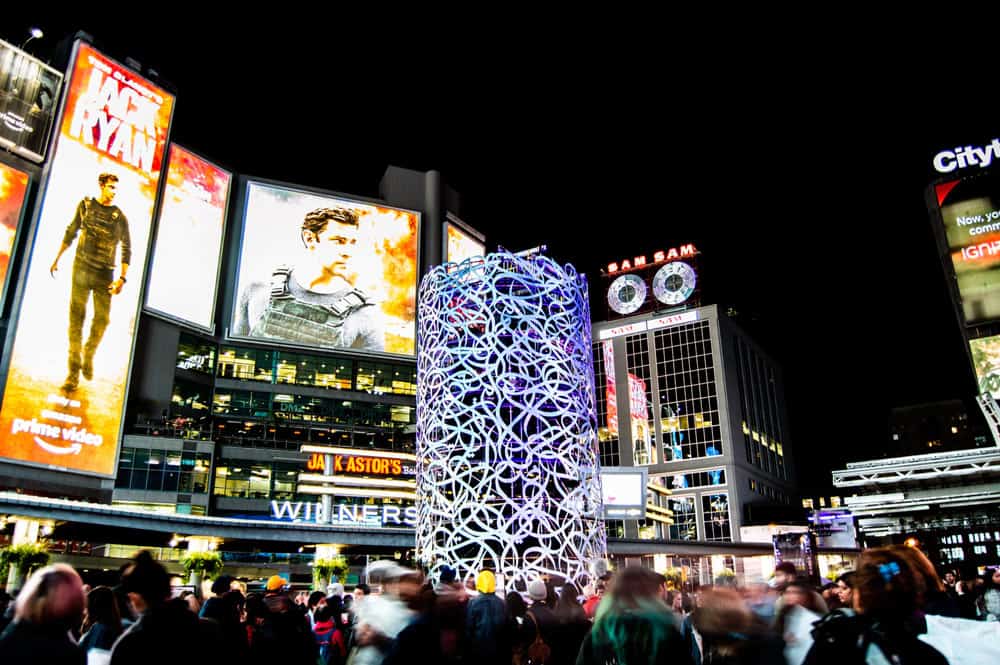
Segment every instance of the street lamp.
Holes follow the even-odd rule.
[[[30,36],[21,44],[20,48],[23,50],[28,43],[33,39],[38,39],[43,38],[44,34],[42,30],[36,27],[33,27],[29,29]]]

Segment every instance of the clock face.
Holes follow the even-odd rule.
[[[609,304],[612,310],[620,314],[628,314],[636,311],[641,307],[647,296],[647,288],[645,283],[639,276],[630,274],[621,276],[614,280],[609,288],[607,296]]]
[[[657,300],[668,305],[677,305],[686,301],[694,292],[697,280],[695,271],[691,266],[683,262],[676,261],[664,265],[655,275],[653,281],[653,293]]]

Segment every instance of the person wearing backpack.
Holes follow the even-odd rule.
[[[525,614],[524,630],[527,635],[524,665],[550,665],[552,661],[552,652],[558,620],[553,610],[553,603],[550,598],[550,590],[543,579],[537,578],[527,585],[528,596],[532,600],[532,604]]]
[[[898,665],[948,665],[947,659],[938,651],[918,638],[919,625],[923,624],[919,602],[925,591],[925,581],[892,547],[869,549],[861,554],[854,581],[853,602],[856,613],[852,616],[838,612],[832,613],[816,624],[813,633],[814,643],[802,665],[853,665],[883,663]]]

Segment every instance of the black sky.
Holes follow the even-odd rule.
[[[85,29],[112,58],[133,57],[174,85],[178,95],[172,139],[238,172],[373,197],[386,164],[440,172],[463,197],[465,221],[487,234],[488,245],[516,249],[547,243],[551,255],[590,274],[592,290],[601,286],[598,269],[609,261],[687,242],[700,247],[706,296],[737,308],[761,343],[785,367],[794,443],[806,492],[829,481],[829,470],[848,460],[878,456],[887,436],[887,416],[892,407],[950,398],[972,399],[974,387],[923,202],[935,152],[959,144],[986,144],[1000,132],[1000,124],[969,67],[935,69],[925,48],[906,55],[890,45],[843,37],[837,43],[771,42],[760,34],[721,51],[672,45],[670,34],[640,34],[597,25],[584,29],[519,27],[487,38],[455,28],[435,34],[389,30],[309,15],[282,20],[263,14],[259,26],[206,24],[198,13],[177,12],[158,29],[108,22],[105,11],[80,18],[34,19],[47,33],[28,50],[49,59],[59,38]],[[12,21],[0,27],[0,37],[20,45],[31,22]],[[960,69],[975,83],[956,80]]]

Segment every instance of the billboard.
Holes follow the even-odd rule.
[[[444,223],[444,262],[460,263],[465,260],[474,257],[483,257],[485,253],[485,244],[481,235],[472,233],[455,217],[451,213],[447,213],[447,219]]]
[[[23,157],[36,162],[44,161],[48,139],[55,114],[63,77],[61,73],[0,39],[0,145]]]
[[[990,396],[995,399],[1000,399],[1000,335],[970,340],[971,354],[980,394]]]
[[[937,184],[934,189],[944,228],[948,252],[953,266],[965,322],[969,325],[1000,318],[1000,179],[996,176],[984,176]]]
[[[229,337],[278,342],[296,346],[361,350],[411,356],[415,353],[415,326],[419,224],[418,213],[273,183],[247,181],[244,201],[239,262]]]
[[[184,323],[212,332],[214,327],[214,315],[218,276],[231,174],[223,170],[176,144],[172,144],[161,203],[146,295],[146,308]]]
[[[105,476],[113,475],[155,200],[174,103],[173,96],[84,43],[76,43],[68,91],[35,230],[8,367],[0,417],[0,457],[19,462]]]
[[[3,301],[2,297],[6,292],[8,271],[17,231],[23,211],[29,180],[29,175],[19,170],[0,163],[0,305]]]
[[[643,467],[602,467],[600,471],[602,494],[602,501],[604,508],[604,519],[645,519],[646,495],[646,490],[648,479],[647,469]]]

